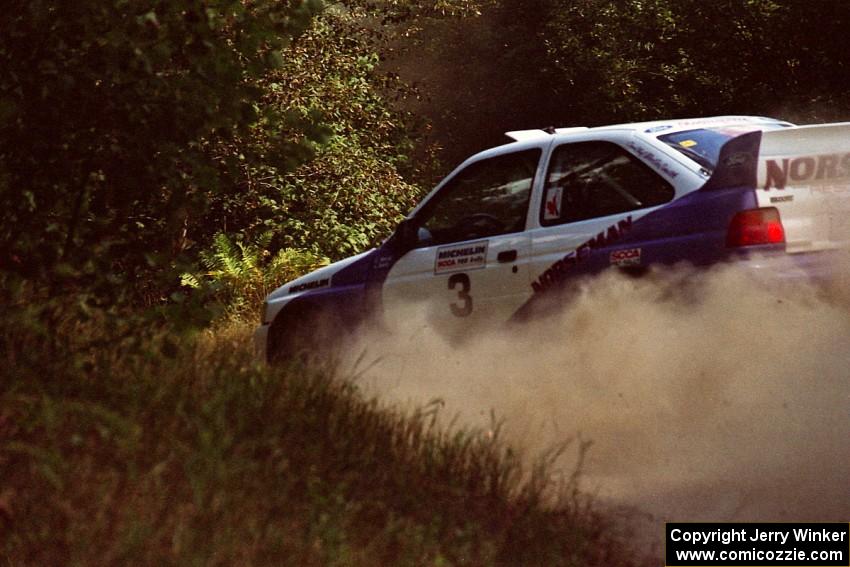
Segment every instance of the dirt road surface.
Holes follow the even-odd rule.
[[[555,319],[506,333],[479,331],[459,343],[431,333],[427,321],[413,318],[390,338],[365,333],[356,350],[375,363],[360,379],[365,390],[400,405],[418,406],[438,398],[445,402],[444,417],[462,426],[490,428],[492,412],[503,421],[508,440],[522,449],[529,458],[567,439],[592,441],[583,464],[580,488],[610,510],[619,512],[640,539],[658,547],[666,521],[847,521],[850,508],[850,303],[843,294],[843,281],[836,282],[836,293],[806,284],[778,287],[754,281],[739,269],[724,267],[696,274],[684,268],[636,281],[612,273],[587,282],[576,301]],[[577,451],[567,451],[557,466],[566,475],[576,468]]]

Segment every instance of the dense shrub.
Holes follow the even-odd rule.
[[[280,130],[283,118],[259,108],[256,82],[281,61],[279,50],[308,24],[317,3],[225,0],[202,4],[188,0],[143,2],[87,0],[82,2],[15,1],[5,7],[0,25],[0,147],[0,269],[6,274],[66,291],[99,286],[100,296],[177,281],[169,270],[179,258],[189,221],[219,196],[236,190],[221,177],[239,155],[220,155],[215,151],[229,140],[260,127]],[[302,158],[305,154],[299,139],[279,139],[274,153],[263,156],[264,162],[274,163],[274,157]]]
[[[409,415],[362,396],[354,382],[335,377],[329,369],[309,371],[296,367],[275,370],[258,366],[246,345],[245,329],[231,327],[176,344],[164,334],[129,352],[123,341],[71,356],[61,348],[44,357],[44,339],[16,328],[1,328],[0,341],[17,347],[3,352],[0,385],[0,554],[10,565],[56,565],[60,564],[135,565],[442,565],[632,565],[637,563],[605,521],[568,487],[560,502],[545,459],[529,470],[518,453],[501,442],[496,423],[490,432],[444,429],[435,426],[436,404]],[[77,325],[75,335],[93,332]]]

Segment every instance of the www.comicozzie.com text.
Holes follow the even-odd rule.
[[[670,533],[670,540],[675,541],[682,541],[696,544],[703,543],[721,543],[725,545],[734,542],[743,542],[750,541],[787,543],[792,534],[795,542],[841,542],[846,541],[847,532],[826,529],[820,530],[815,530],[808,528],[765,530],[757,528],[749,530],[745,528],[737,529],[719,529],[708,531],[692,531],[675,528]]]

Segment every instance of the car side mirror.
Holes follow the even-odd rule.
[[[394,239],[399,247],[407,249],[414,247],[418,239],[418,227],[414,220],[415,219],[406,218],[400,222],[396,229]]]

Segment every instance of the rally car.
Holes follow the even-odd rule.
[[[565,288],[568,281],[613,267],[638,273],[650,266],[688,262],[697,266],[758,257],[760,267],[770,256],[781,256],[799,269],[796,273],[815,277],[830,266],[827,251],[850,246],[850,123],[798,126],[768,117],[726,116],[586,128],[566,128],[507,132],[511,142],[470,157],[437,186],[380,247],[323,268],[280,287],[267,297],[255,338],[258,347],[270,361],[290,355],[298,348],[335,342],[345,332],[370,319],[389,326],[404,320],[416,309],[435,330],[454,331],[526,319]]]

